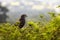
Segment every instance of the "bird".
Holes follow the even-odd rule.
[[[26,20],[24,19],[28,16],[25,14],[21,15],[21,18],[19,20],[20,24],[19,22],[19,28],[20,28],[24,27]]]

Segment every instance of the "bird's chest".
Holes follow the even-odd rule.
[[[25,23],[25,19],[22,19],[19,21]]]

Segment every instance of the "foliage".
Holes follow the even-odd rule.
[[[22,28],[21,30],[18,26],[19,23],[17,21],[16,25],[8,23],[6,23],[0,24],[0,40],[60,40],[60,16],[59,15],[53,18],[48,22],[46,22],[48,23],[43,26],[40,22],[35,22],[31,21],[27,23],[28,25],[27,26]]]

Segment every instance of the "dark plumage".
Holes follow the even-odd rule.
[[[24,14],[20,16],[22,17],[19,19],[20,25],[19,23],[19,28],[22,28],[25,24],[25,17],[26,17],[28,16]]]

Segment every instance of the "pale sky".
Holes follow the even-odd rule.
[[[59,13],[60,12],[60,8],[57,8],[58,5],[60,5],[60,0],[0,0],[1,3],[2,1],[2,6],[7,6],[10,10],[10,14],[9,14],[11,18],[16,18],[14,19],[10,19],[13,20],[17,19],[20,15],[22,13],[27,13],[31,18],[34,17],[35,19],[37,14],[38,16],[38,14],[47,12],[51,11],[55,11]],[[34,14],[35,16],[33,16]],[[31,15],[31,13],[32,13],[32,14]],[[11,14],[12,14],[12,15],[11,16]],[[45,13],[45,15],[46,15],[46,14]],[[16,16],[17,15],[19,16]],[[48,16],[47,15],[47,17],[48,17]]]
[[[46,8],[50,9],[54,9],[57,13],[58,11],[59,13],[60,9],[55,7],[58,7],[56,6],[60,4],[60,1],[59,3],[60,0],[4,0],[0,0],[0,2],[2,2],[3,7],[4,5],[13,6],[20,6],[21,9],[24,9],[26,5],[26,8],[34,10],[42,10]],[[10,8],[11,8],[11,7],[10,6]]]

